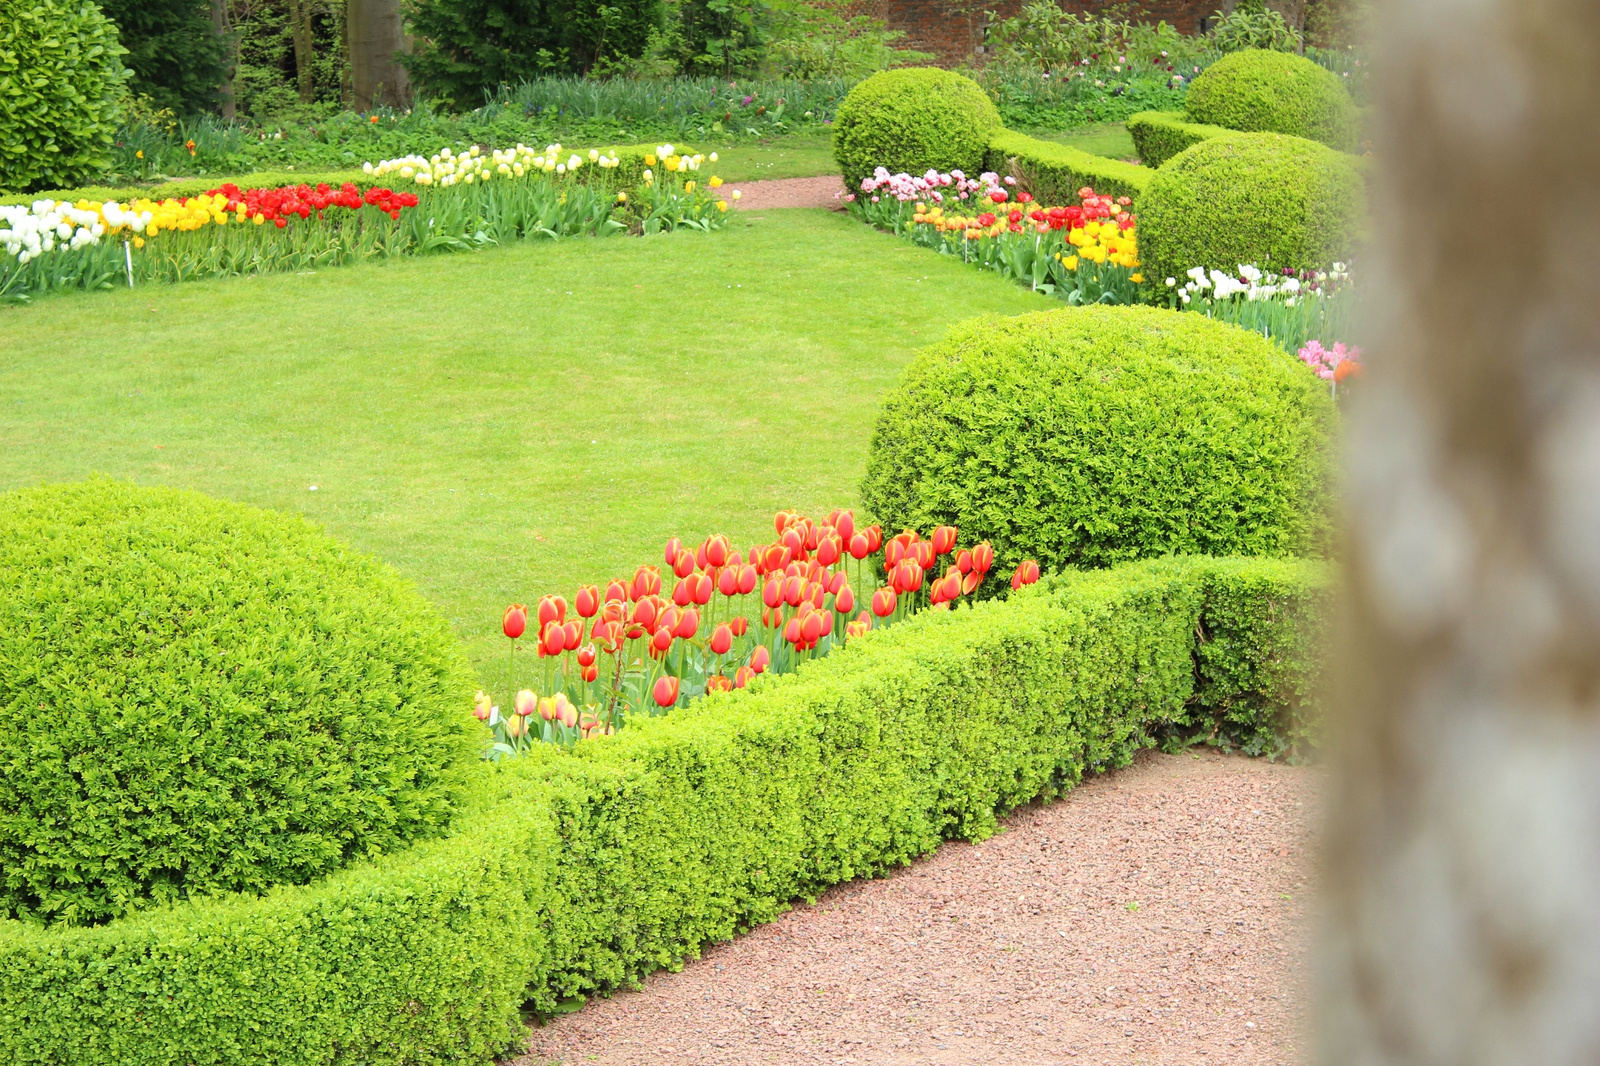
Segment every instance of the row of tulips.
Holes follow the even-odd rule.
[[[962,548],[956,527],[940,526],[926,538],[910,530],[885,539],[880,526],[857,527],[852,511],[839,510],[819,521],[787,510],[774,516],[775,540],[740,551],[721,533],[691,546],[674,537],[665,544],[662,566],[640,566],[631,577],[579,588],[572,600],[547,594],[532,608],[513,603],[502,615],[502,631],[510,641],[506,692],[513,694],[507,712],[481,691],[473,712],[491,730],[488,758],[516,755],[535,743],[569,744],[581,738],[614,732],[633,714],[658,714],[705,693],[743,688],[762,674],[787,672],[850,641],[922,610],[944,610],[981,589],[994,564],[993,548],[986,542]],[[1025,560],[1010,578],[1013,589],[1039,580],[1038,564]],[[517,650],[521,643],[533,644],[534,664],[519,666]],[[863,601],[856,592],[880,582]]]
[[[1036,291],[1058,296],[1069,304],[1130,304],[1148,299],[1138,258],[1136,222],[1129,198],[1112,199],[1087,187],[1079,190],[1079,204],[1048,206],[1037,203],[1027,191],[1007,187],[1015,180],[986,172],[974,182],[959,171],[944,173],[931,170],[922,176],[892,175],[880,167],[851,198],[852,208],[863,220],[922,245],[1023,282]]]
[[[0,207],[0,300],[25,300],[46,292],[330,267],[365,259],[471,249],[518,240],[713,227],[722,223],[728,204],[715,193],[719,179],[701,183],[691,177],[702,157],[674,155],[664,180],[647,171],[634,201],[611,181],[619,157],[591,150],[588,161],[553,144],[539,154],[523,147],[485,155],[475,148],[454,157],[445,149],[437,182],[403,160],[368,166],[370,174],[408,180],[415,192],[376,186],[361,190],[355,184],[245,188],[229,184],[192,198],[66,203],[41,198],[28,206]]]

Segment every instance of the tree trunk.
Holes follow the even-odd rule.
[[[296,67],[296,79],[298,96],[301,102],[309,104],[315,101],[315,91],[312,63],[313,59],[312,0],[289,0],[289,14]]]
[[[236,104],[234,81],[237,70],[237,42],[234,38],[227,0],[210,0],[211,20],[216,33],[222,38],[226,45],[228,58],[222,83],[218,88],[219,96],[219,109],[223,118],[232,120],[236,115]]]
[[[395,57],[409,47],[400,11],[400,0],[347,0],[346,37],[350,62],[354,107],[361,112],[382,105],[402,107],[410,103],[410,85],[405,71]]]
[[[1377,14],[1375,79],[1380,95],[1375,270],[1365,285],[1377,338],[1350,427],[1349,625],[1325,873],[1327,929],[1321,952],[1321,1060],[1332,1065],[1575,1066],[1600,1062],[1600,299],[1593,233],[1600,232],[1600,139],[1588,134],[1600,109],[1600,8],[1593,0],[1386,0]]]

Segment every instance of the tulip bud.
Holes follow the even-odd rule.
[[[770,663],[771,657],[767,647],[763,645],[757,647],[752,653],[749,665],[757,674],[763,673]]]
[[[550,656],[560,654],[565,648],[565,632],[560,625],[552,621],[545,626],[541,633],[540,643],[543,654]]]
[[[582,677],[585,682],[593,683],[598,679],[598,666],[592,664],[582,668]]]
[[[731,546],[726,536],[718,534],[711,537],[706,544],[705,548],[706,562],[713,567],[721,567],[727,564]]]
[[[972,550],[973,569],[981,574],[985,574],[992,568],[994,560],[994,550],[988,541],[977,544]]]
[[[853,513],[847,509],[839,512],[832,522],[837,535],[843,543],[850,543],[853,539],[855,528]]]
[[[931,540],[932,547],[935,555],[949,554],[954,548],[959,534],[956,526],[938,526],[934,531]]]
[[[695,559],[694,554],[686,550],[680,550],[679,554],[672,564],[674,574],[681,579],[694,572],[695,566]]]
[[[480,690],[476,693],[473,713],[478,720],[485,721],[489,719],[492,709],[492,701],[487,694]]]
[[[957,569],[963,574],[969,574],[972,570],[973,566],[972,551],[964,549],[958,553],[956,561]]]
[[[851,556],[857,560],[864,559],[871,551],[868,538],[865,533],[857,532],[849,539],[849,551]]]
[[[743,616],[737,616],[728,623],[734,637],[743,637],[748,630],[749,624],[748,619]]]
[[[652,691],[653,698],[659,707],[666,708],[673,706],[678,700],[680,682],[678,678],[670,676],[663,676],[656,681]]]
[[[805,617],[801,624],[802,636],[806,644],[815,644],[820,638],[829,625],[825,615],[818,613],[814,613]]]
[[[871,608],[874,614],[879,618],[887,617],[894,612],[897,600],[897,594],[895,589],[891,587],[885,587],[876,591],[872,597]]]
[[[891,569],[897,566],[903,559],[905,555],[905,545],[897,538],[889,542],[885,550],[885,569]]]
[[[579,665],[586,668],[595,664],[597,657],[597,650],[592,644],[586,645],[579,649],[577,657]]]
[[[578,619],[572,619],[561,626],[564,636],[564,650],[569,651],[576,650],[582,642],[583,634],[583,622]]]
[[[681,639],[692,639],[698,630],[699,614],[697,610],[690,608],[683,612],[673,630],[673,635]]]
[[[855,599],[853,591],[849,585],[843,585],[835,595],[834,610],[841,614],[848,614],[855,609]]]
[[[763,588],[762,598],[764,605],[769,609],[776,609],[783,601],[784,580],[779,577],[770,577]]]
[[[502,624],[504,635],[514,640],[522,636],[526,629],[528,618],[526,607],[520,604],[513,604],[504,611]]]
[[[665,653],[670,649],[673,639],[673,631],[664,626],[657,629],[651,639],[651,647],[658,652]]]
[[[656,601],[652,598],[646,598],[640,600],[635,606],[633,614],[633,621],[647,629],[653,629],[659,612]]]
[[[620,602],[628,599],[628,585],[620,579],[614,579],[608,583],[605,598],[606,602]]]
[[[756,567],[747,563],[738,567],[737,586],[737,593],[741,595],[750,594],[755,588],[759,578]]]
[[[692,576],[693,585],[691,591],[693,602],[699,605],[704,605],[709,602],[715,587],[714,583],[708,575],[700,574]]]
[[[671,537],[666,543],[664,551],[664,561],[667,566],[675,566],[678,557],[682,550],[682,541],[677,537]]]
[[[693,574],[680,579],[674,588],[672,596],[673,603],[680,607],[688,606],[692,601],[692,589],[694,582]]]
[[[538,697],[530,690],[524,689],[517,692],[514,698],[514,713],[519,716],[526,717],[532,714],[538,705]]]
[[[717,577],[717,587],[719,592],[726,597],[732,597],[738,594],[739,574],[737,570],[730,566],[723,569]]]
[[[832,535],[819,540],[817,548],[817,561],[824,566],[830,566],[837,562],[841,554],[841,544],[838,538]]]
[[[730,650],[734,637],[731,627],[725,623],[717,626],[714,630],[709,643],[710,650],[717,655],[724,655]]]
[[[743,689],[757,674],[750,666],[741,666],[735,672],[733,683],[735,688]]]
[[[575,598],[575,607],[579,615],[585,619],[593,617],[599,611],[600,597],[598,588],[592,584],[580,587]]]

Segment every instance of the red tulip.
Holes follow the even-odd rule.
[[[727,565],[736,568],[740,567],[743,563],[743,558],[741,554],[738,550],[732,550],[727,561]]]
[[[802,625],[799,616],[790,618],[784,629],[784,638],[789,644],[798,645],[802,639]]]
[[[981,574],[985,574],[992,568],[994,560],[994,551],[989,542],[985,541],[976,545],[972,550],[972,564],[974,569]]]
[[[700,605],[704,605],[708,603],[714,590],[714,583],[708,575],[700,574],[692,576],[690,580],[694,582],[691,591],[693,602]]]
[[[620,622],[612,621],[601,621],[597,620],[591,632],[592,637],[599,642],[602,648],[609,654],[615,654],[620,648],[623,638],[623,628]]]
[[[748,666],[741,666],[735,672],[733,683],[735,688],[743,689],[757,674],[755,670]]]
[[[837,595],[841,589],[848,583],[848,575],[842,570],[829,575],[826,580],[826,586],[827,590],[830,594]]]
[[[682,616],[683,611],[676,607],[669,606],[663,609],[656,618],[652,631],[663,629],[670,631],[676,627]]]
[[[922,569],[928,570],[933,567],[936,556],[933,544],[929,541],[919,541],[908,546],[907,551],[907,557],[915,559]]]
[[[973,565],[973,559],[971,550],[964,549],[957,554],[956,565],[959,571],[964,574],[971,572]]]
[[[792,576],[785,579],[783,585],[783,601],[792,607],[799,605],[803,598],[805,582],[801,576]]]
[[[658,706],[665,708],[673,706],[678,700],[680,682],[678,678],[670,676],[663,676],[656,681],[652,691],[653,697]]]
[[[673,630],[673,635],[682,639],[692,639],[698,630],[699,620],[699,612],[691,607],[683,612]]]
[[[830,535],[819,540],[817,552],[817,561],[824,566],[830,566],[837,562],[842,553],[842,546],[840,540],[835,536]]]
[[[871,602],[871,610],[879,618],[887,617],[894,612],[897,601],[897,593],[893,587],[885,587],[878,590],[874,593]]]
[[[858,560],[865,558],[871,551],[869,539],[865,533],[857,532],[849,539],[849,551],[851,556]]]
[[[695,566],[695,559],[694,554],[686,550],[681,550],[672,565],[674,574],[679,578],[683,578],[694,572]]]
[[[747,618],[743,616],[737,616],[728,623],[734,637],[741,637],[745,635],[748,630],[749,623]]]
[[[845,543],[851,543],[855,530],[853,512],[846,510],[839,512],[832,523],[840,540]]]
[[[566,602],[563,597],[547,595],[541,598],[538,605],[538,619],[541,630],[550,622],[564,622],[567,608]]]
[[[575,598],[575,608],[580,616],[587,619],[592,617],[598,612],[600,601],[600,594],[598,588],[592,584],[580,587]]]
[[[721,567],[727,564],[731,546],[726,536],[718,534],[708,539],[705,545],[705,557],[708,564],[713,567]]]
[[[628,599],[628,584],[620,579],[614,579],[608,583],[605,598],[606,602],[620,602]]]
[[[596,661],[598,653],[592,644],[584,646],[578,651],[577,660],[581,666],[586,668],[592,666]]]
[[[737,586],[737,592],[742,595],[746,595],[752,592],[756,586],[759,576],[755,566],[746,563],[738,567]]]
[[[804,602],[808,602],[815,608],[820,610],[824,604],[826,594],[826,587],[818,581],[807,584],[804,595]]]
[[[657,568],[641,566],[635,573],[631,588],[631,598],[635,600],[641,599],[646,596],[658,595],[661,590],[661,578]]]
[[[774,576],[769,578],[763,589],[762,598],[764,605],[770,609],[776,609],[783,601],[783,594],[784,582],[783,578]]]
[[[659,613],[657,604],[654,598],[646,598],[640,600],[635,606],[632,621],[648,629],[653,631]]]
[[[834,611],[843,614],[848,614],[855,609],[855,599],[853,591],[849,585],[843,585],[835,595]]]
[[[769,628],[774,628],[782,624],[783,620],[783,611],[779,608],[764,608],[762,614],[762,619],[763,625]]]
[[[733,687],[733,682],[727,677],[723,675],[711,675],[706,682],[706,690],[708,693],[713,692],[722,692],[731,691]]]
[[[824,615],[820,613],[812,613],[805,617],[801,625],[803,639],[808,644],[815,644],[829,627]]]
[[[790,560],[791,556],[788,548],[781,544],[775,544],[765,549],[764,558],[766,570],[769,573],[782,569]]]
[[[882,531],[881,526],[876,523],[868,527],[867,533],[869,540],[869,554],[878,551],[882,544]]]
[[[793,528],[784,531],[780,539],[781,545],[788,549],[790,558],[795,559],[803,558],[805,554],[805,548],[804,541],[799,531]]]
[[[774,517],[774,526],[776,534],[780,536],[787,529],[789,525],[796,517],[793,512],[783,511],[778,511]]]
[[[890,583],[898,593],[907,593],[917,591],[922,587],[924,578],[924,571],[915,559],[906,558],[893,568],[890,574]]]
[[[603,604],[598,619],[608,622],[621,622],[625,620],[626,613],[626,601],[608,601]]]
[[[818,548],[820,541],[820,530],[808,519],[803,519],[803,526],[804,530],[803,545],[807,551],[814,551]]]
[[[738,594],[739,588],[739,572],[734,568],[730,566],[722,569],[717,578],[717,589],[725,597],[732,597]]]
[[[664,551],[664,561],[667,566],[675,566],[679,554],[682,550],[682,543],[679,537],[671,537],[666,543]]]
[[[582,676],[584,681],[592,683],[598,679],[598,666],[592,664],[582,668]]]
[[[954,548],[957,540],[958,533],[957,526],[938,526],[934,531],[931,541],[935,555],[949,554]]]
[[[763,673],[770,663],[771,656],[767,647],[763,645],[757,647],[752,653],[749,665],[757,674]]]
[[[672,595],[672,602],[680,607],[688,606],[692,601],[694,579],[692,575],[680,579],[675,586]]]
[[[514,640],[522,636],[526,629],[528,618],[526,607],[520,604],[512,604],[504,611],[502,623],[503,631],[506,636]]]
[[[984,575],[974,571],[964,575],[962,579],[962,592],[969,595],[979,587],[984,579]]]
[[[947,601],[953,601],[959,598],[962,592],[962,582],[960,573],[956,571],[948,574],[938,582],[938,591],[942,600]]]
[[[564,636],[564,650],[571,651],[577,649],[582,641],[584,628],[582,620],[572,619],[562,625]]]
[[[541,649],[545,655],[551,656],[560,654],[565,648],[565,632],[560,625],[552,621],[541,630]]]
[[[1030,560],[1024,560],[1018,567],[1012,579],[1012,589],[1016,590],[1025,585],[1030,585],[1037,582],[1040,577],[1040,570],[1036,561]]]
[[[889,542],[885,550],[885,569],[892,569],[900,563],[905,555],[905,545],[897,538]]]
[[[674,638],[673,633],[665,625],[656,630],[651,639],[651,646],[654,651],[664,653],[669,650]]]
[[[730,650],[734,637],[731,627],[725,623],[717,626],[714,630],[709,643],[710,650],[717,655],[724,655]]]

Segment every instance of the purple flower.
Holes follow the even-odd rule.
[[[753,96],[751,95],[747,95],[743,97],[742,104],[743,106],[747,106],[752,102]]]

